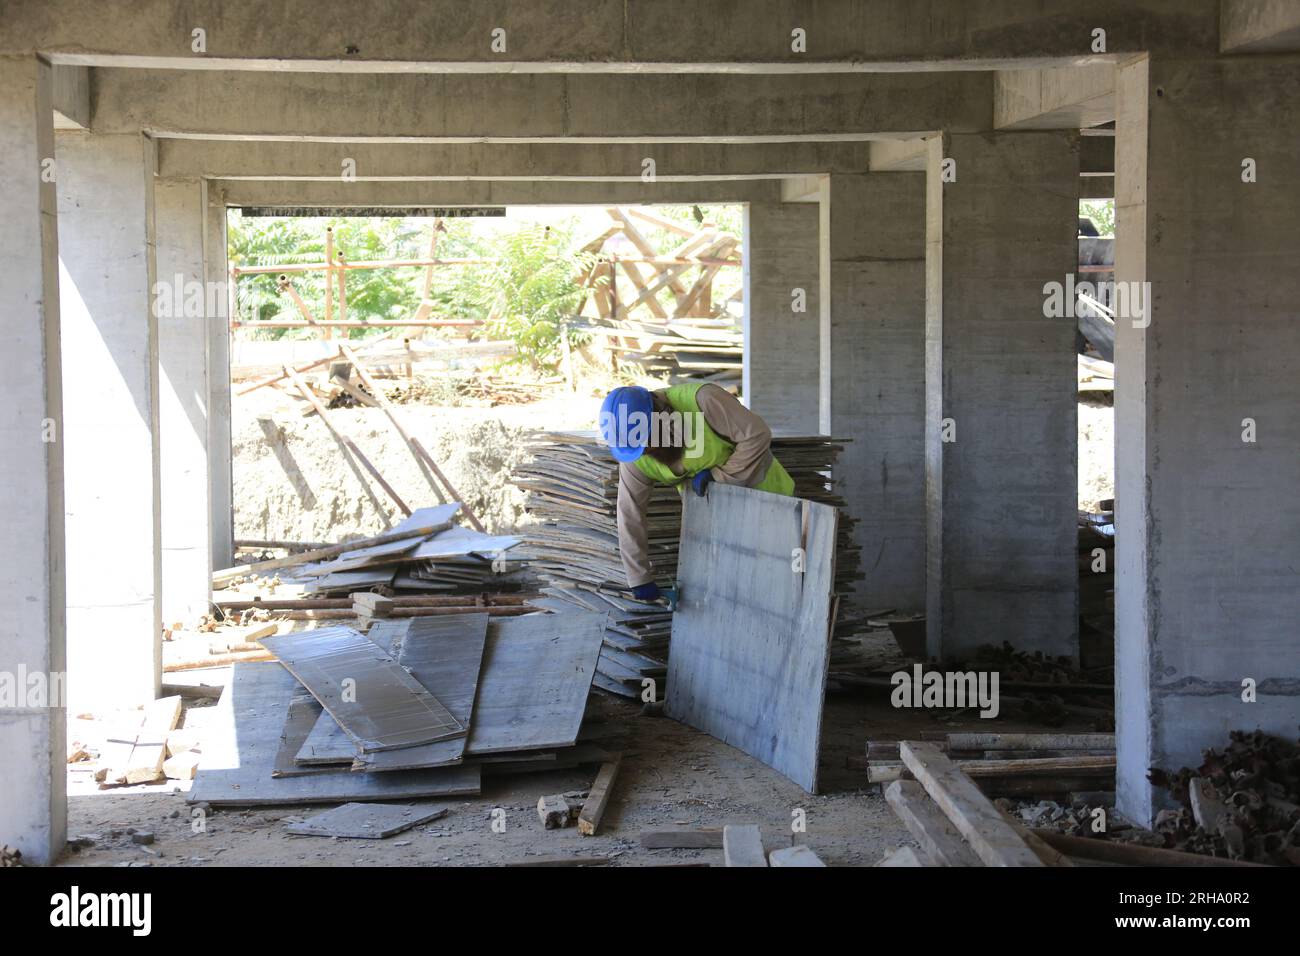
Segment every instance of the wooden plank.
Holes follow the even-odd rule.
[[[291,674],[278,663],[234,665],[230,683],[217,706],[216,720],[204,744],[203,762],[186,801],[221,806],[251,806],[384,800],[408,800],[480,793],[480,769],[469,765],[393,774],[364,774],[345,771],[276,778],[272,773],[291,699],[302,690]]]
[[[726,825],[723,829],[723,842],[724,864],[728,867],[764,867],[768,865],[762,842],[761,832],[758,825]]]
[[[322,422],[336,439],[374,479],[379,484],[398,507],[404,515],[411,515],[412,511],[382,474],[364,454],[352,439],[339,431],[331,420],[327,409],[303,379],[289,367],[284,366],[285,373],[312,407]],[[342,281],[343,272],[339,272]],[[344,304],[341,296],[340,305]]]
[[[559,614],[539,614],[510,618],[493,618],[489,624],[483,668],[466,753],[472,755],[509,751],[545,749],[572,746],[576,741],[596,667],[607,614],[575,611]]]
[[[966,840],[979,858],[988,866],[1043,866],[1042,861],[1005,820],[991,802],[966,775],[933,744],[904,740],[900,745],[900,753],[906,765]]]
[[[383,534],[273,559],[219,570],[213,573],[213,588],[220,588],[236,578],[246,575],[278,570],[337,557],[347,552],[370,546],[382,545],[406,538],[433,534],[451,527],[451,518],[411,528],[404,523]],[[460,504],[454,503],[457,510]]]
[[[153,701],[144,706],[144,718],[126,767],[125,781],[128,785],[158,781],[165,777],[163,766],[166,759],[166,740],[168,733],[176,728],[181,714],[182,698],[178,695]]]
[[[659,830],[642,830],[639,837],[641,847],[648,849],[720,849],[723,845],[723,828],[713,827],[702,827],[698,828],[674,828]]]
[[[880,867],[898,867],[917,868],[931,865],[926,859],[913,848],[909,846],[904,846],[895,850],[884,858],[876,865]]]
[[[304,820],[286,824],[285,831],[293,835],[316,836],[349,839],[384,839],[416,826],[444,817],[448,811],[445,806],[377,804],[352,802],[315,815]]]
[[[1024,842],[1046,866],[1059,867],[1073,867],[1074,865],[1064,852],[1054,848],[1048,844],[1035,833],[1024,826],[1021,822],[1006,811],[1000,811],[1004,819]]]
[[[829,657],[837,514],[835,507],[714,482],[705,498],[686,493],[677,575],[682,591],[673,620],[667,682],[666,714],[751,754],[811,792],[816,792],[823,700]],[[793,553],[801,547],[805,556],[802,573],[794,571]]]
[[[607,808],[614,784],[621,766],[622,755],[620,753],[615,759],[602,765],[578,817],[578,829],[583,836],[591,836],[597,833],[604,814]]]
[[[1032,832],[1050,846],[1077,859],[1085,859],[1122,865],[1145,866],[1202,867],[1251,866],[1264,865],[1254,863],[1135,844],[1100,838],[1079,837],[1062,834],[1043,828],[1035,828]]]
[[[1042,776],[1068,775],[1073,776],[1105,776],[1113,773],[1116,763],[1115,755],[1042,758],[1029,758],[1009,760],[964,760],[954,761],[954,766],[970,777],[981,779],[999,777]],[[905,778],[905,765],[883,765],[874,760],[868,770],[868,782],[873,783],[884,783]]]
[[[927,796],[923,787],[914,781],[900,781],[890,784],[885,790],[886,801],[932,860],[939,866],[982,866],[979,858],[936,804]]]
[[[428,468],[432,474],[446,489],[452,499],[461,499],[460,495],[422,443],[410,434],[380,386],[361,362],[358,354],[344,343],[340,348],[340,353],[350,360],[357,372],[358,376],[370,391],[398,433],[405,441],[418,463],[422,461]],[[473,527],[480,532],[484,532],[485,528],[475,513],[466,505],[465,513]],[[430,480],[434,493],[440,495],[437,485]]]
[[[1114,750],[1116,745],[1114,733],[999,733],[964,732],[947,734],[948,750],[955,751],[1011,750]]]
[[[769,866],[774,867],[783,867],[787,868],[802,867],[825,868],[826,864],[806,845],[797,845],[773,850],[769,855]]]
[[[339,626],[287,634],[265,639],[263,643],[321,703],[364,753],[413,746],[464,735],[467,729],[448,709],[390,656],[371,641],[351,628]]]

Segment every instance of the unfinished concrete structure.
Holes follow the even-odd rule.
[[[927,609],[930,653],[956,657],[989,640],[1060,655],[1077,653],[1073,324],[1045,316],[1045,286],[1074,272],[1077,198],[1111,194],[1119,200],[1118,281],[1150,284],[1117,335],[1117,704],[1120,810],[1147,821],[1157,809],[1146,768],[1182,765],[1234,727],[1292,734],[1299,714],[1300,350],[1297,117],[1300,106],[1300,7],[1286,0],[1140,0],[1118,3],[935,0],[920,17],[909,2],[764,0],[742,15],[672,0],[491,5],[398,1],[359,20],[338,0],[287,0],[269,22],[249,4],[148,0],[109,18],[84,0],[11,0],[0,7],[0,298],[11,356],[0,420],[5,446],[0,502],[20,549],[0,563],[0,671],[68,675],[70,693],[85,700],[138,700],[158,691],[160,623],[204,603],[210,567],[231,563],[231,503],[224,297],[226,204],[369,206],[736,201],[749,204],[746,393],[753,406],[789,428],[814,428],[855,440],[841,480],[861,527],[867,603]],[[0,836],[34,861],[52,860],[64,845],[64,713],[59,701],[24,699],[0,710]],[[763,262],[775,233],[800,254],[777,272]],[[1091,143],[1114,139],[1110,169]],[[183,307],[190,282],[200,287],[198,312]],[[806,290],[806,312],[791,311],[793,290]]]

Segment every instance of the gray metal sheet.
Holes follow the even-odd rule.
[[[831,636],[837,515],[835,507],[714,482],[706,497],[686,494],[678,568],[679,602],[673,618],[667,680],[666,713],[758,758],[808,790],[816,793],[820,733]],[[796,573],[792,559],[800,547],[805,554],[803,573]]]
[[[187,799],[191,803],[234,806],[327,803],[373,800],[405,800],[480,793],[480,769],[475,764],[394,774],[363,774],[346,771],[277,778],[272,774],[291,700],[300,689],[295,677],[278,663],[237,663],[220,701],[210,736],[205,737],[203,760]]]
[[[466,734],[466,727],[387,653],[353,628],[338,626],[298,632],[263,639],[263,643],[323,705],[363,752],[379,751],[433,742]]]

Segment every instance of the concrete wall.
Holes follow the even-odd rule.
[[[829,200],[830,342],[830,432],[850,440],[840,460],[836,483],[856,524],[856,540],[862,549],[864,576],[854,594],[861,606],[919,610],[924,606],[925,572],[924,422],[925,406],[925,173],[893,172],[830,176]]]
[[[968,657],[979,645],[1007,641],[1019,649],[1077,656],[1076,486],[1077,482],[1076,384],[1073,319],[1044,316],[1044,283],[1062,282],[1077,269],[1077,135],[1059,131],[947,136],[943,156],[955,161],[955,181],[942,182],[942,317],[929,316],[928,417],[951,420],[953,442],[944,442],[935,421],[927,421],[930,468],[927,484],[929,518],[928,619],[930,653],[952,658]]]
[[[65,672],[63,426],[55,185],[52,178],[42,178],[43,163],[54,156],[50,68],[33,57],[0,57],[0,223],[0,310],[7,333],[5,399],[0,405],[0,507],[10,548],[0,568],[0,676],[16,694],[0,706],[0,841],[20,849],[28,862],[47,863],[64,847],[66,826],[65,710],[60,699],[27,695],[44,681],[47,691]]]
[[[161,503],[161,537],[163,556],[161,612],[165,623],[190,622],[207,611],[210,592],[212,546],[208,441],[209,433],[208,324],[218,302],[224,306],[225,286],[207,287],[204,258],[206,201],[206,186],[202,180],[159,180],[155,184],[155,292],[153,299],[158,330]]]
[[[819,426],[818,392],[819,334],[819,272],[818,249],[819,211],[816,203],[751,203],[747,208],[744,239],[746,280],[744,397],[749,408],[763,416],[776,434],[817,434]],[[795,289],[803,290],[804,312],[793,311]]]
[[[1300,712],[1300,579],[1300,305],[1299,160],[1292,133],[1300,122],[1300,58],[1224,61],[1138,61],[1119,70],[1117,280],[1150,282],[1150,322],[1117,321],[1117,510],[1116,607],[1119,809],[1147,822],[1168,797],[1146,784],[1146,769],[1197,766],[1202,749],[1225,744],[1229,729],[1261,729],[1294,739]],[[1257,163],[1257,182],[1242,182],[1242,161],[1249,156]],[[1257,685],[1257,701],[1243,702],[1243,680]],[[1244,419],[1255,422],[1255,441],[1243,441]]]
[[[153,142],[140,134],[107,137],[62,130],[57,137],[60,288],[64,381],[69,694],[74,706],[90,709],[107,704],[139,704],[157,693],[160,673],[160,596],[161,591],[157,323],[150,308],[153,279]]]

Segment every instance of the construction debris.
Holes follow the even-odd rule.
[[[1147,775],[1154,785],[1167,790],[1183,809],[1166,811],[1156,818],[1155,828],[1167,848],[1215,857],[1278,865],[1300,865],[1300,744],[1261,732],[1232,731],[1226,748],[1205,750],[1203,763],[1195,770],[1185,767],[1174,773],[1156,769]]]

